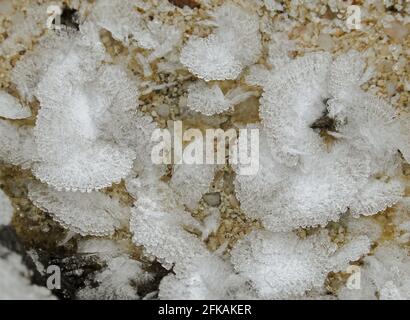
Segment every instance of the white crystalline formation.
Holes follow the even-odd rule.
[[[359,88],[372,76],[360,54],[353,51],[334,57],[326,53],[308,53],[293,60],[288,53],[297,47],[286,34],[267,29],[257,14],[267,9],[270,17],[286,9],[276,1],[255,1],[256,8],[227,1],[216,8],[204,3],[200,10],[207,14],[202,21],[196,20],[196,10],[177,8],[166,1],[95,1],[77,30],[46,31],[30,51],[24,54],[11,71],[12,91],[0,91],[0,163],[32,170],[33,178],[28,185],[28,199],[67,230],[66,241],[75,235],[79,256],[91,255],[99,259],[101,266],[76,294],[81,299],[133,299],[157,297],[161,299],[241,299],[326,298],[325,283],[330,272],[345,272],[354,261],[362,266],[363,289],[352,293],[345,285],[338,290],[337,298],[408,299],[410,290],[409,256],[404,247],[410,238],[410,223],[401,162],[410,160],[409,118],[399,115],[392,106]],[[251,220],[258,220],[262,224],[234,244],[229,237],[214,253],[207,249],[207,240],[213,232],[219,232],[227,211],[225,200],[211,209],[201,199],[210,189],[219,166],[194,164],[156,165],[151,161],[152,134],[163,118],[154,123],[150,107],[139,109],[140,99],[156,105],[158,97],[165,100],[187,88],[187,97],[182,92],[178,105],[193,110],[186,115],[196,121],[199,112],[209,120],[220,117],[225,125],[231,123],[232,109],[240,103],[246,110],[248,99],[263,90],[259,108],[261,123],[247,124],[246,129],[259,129],[259,171],[254,175],[241,175],[241,164],[232,164],[235,191],[242,211]],[[20,258],[0,247],[0,297],[50,298],[49,292],[30,285],[28,271],[20,264]],[[396,204],[399,213],[392,217],[395,240],[382,242],[383,229],[372,216]],[[102,29],[127,48],[125,62],[119,62],[108,54],[101,40]],[[144,297],[138,289],[157,278],[147,267],[147,261],[156,261],[169,271],[155,290]],[[0,230],[11,223],[14,211],[10,198],[0,189]],[[9,36],[0,48],[0,52],[16,53],[18,33]],[[127,69],[134,57],[143,71],[136,76]],[[338,242],[329,235],[330,221],[338,222]],[[35,105],[38,100],[39,108],[33,126],[29,106]],[[41,35],[37,13],[32,34]],[[201,26],[211,27],[207,37],[199,37]],[[309,227],[308,236],[299,237],[295,230]],[[261,32],[271,41],[265,47]],[[195,218],[196,213],[204,213],[202,221]],[[182,28],[186,23],[194,23],[193,28]],[[27,11],[33,15],[38,5]]]
[[[240,7],[229,3],[218,8],[211,14],[212,18],[209,24],[217,27],[216,31],[206,38],[191,37],[181,51],[180,59],[182,64],[198,77],[206,81],[215,80],[236,79],[242,71],[243,68],[255,62],[259,57],[261,50],[261,45],[258,20],[255,14],[247,12]]]
[[[365,70],[358,53],[350,52],[332,61],[329,55],[320,53],[306,55],[291,62],[278,71],[270,73],[263,87],[264,93],[261,102],[260,114],[262,119],[260,145],[271,147],[260,148],[260,170],[256,176],[237,176],[236,183],[238,197],[247,213],[253,217],[261,219],[266,227],[273,231],[288,231],[299,227],[324,225],[329,221],[337,221],[341,214],[349,210],[354,215],[372,215],[384,210],[398,202],[404,194],[404,184],[400,179],[400,155],[398,149],[408,161],[408,136],[405,132],[408,124],[400,122],[392,106],[360,90],[359,86],[364,80]],[[322,135],[323,131],[335,140],[331,145],[327,144]],[[319,120],[329,123],[321,126]]]

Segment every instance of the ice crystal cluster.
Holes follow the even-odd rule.
[[[16,174],[16,183],[0,184],[0,298],[54,299],[49,290],[30,283],[31,274],[16,251],[2,246],[1,234],[15,226],[18,233],[30,232],[29,221],[36,221],[59,250],[70,250],[77,261],[71,265],[66,258],[59,260],[69,279],[76,275],[81,283],[75,282],[74,298],[82,299],[410,299],[409,243],[410,239],[410,215],[405,167],[410,163],[410,123],[408,115],[364,88],[374,74],[363,53],[354,50],[332,53],[321,50],[304,50],[288,37],[276,15],[285,15],[290,26],[296,15],[294,5],[276,1],[192,1],[195,5],[178,6],[174,1],[118,1],[98,0],[93,3],[73,0],[61,23],[45,29],[47,5],[30,4],[24,24],[10,29],[8,38],[0,43],[0,52],[6,59],[18,55],[9,71],[10,85],[0,90],[0,163]],[[177,163],[170,165],[155,165],[150,156],[155,142],[150,138],[156,129],[172,128],[171,120],[182,120],[190,127],[204,129],[212,127],[259,130],[259,171],[253,175],[242,175],[240,162],[223,165]],[[352,266],[360,268],[360,289],[349,286]],[[43,276],[38,256],[43,251],[31,246],[31,258]],[[18,211],[28,200],[36,208],[24,213]],[[229,211],[243,224],[232,227]],[[85,263],[99,265],[90,272]],[[250,116],[257,107],[258,119]]]

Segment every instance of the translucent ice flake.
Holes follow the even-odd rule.
[[[362,215],[373,215],[384,210],[400,201],[404,195],[405,186],[404,183],[396,179],[386,182],[380,181],[375,179],[371,179],[356,196],[354,201],[348,206],[353,216]]]
[[[184,204],[190,209],[194,209],[197,205],[203,194],[207,192],[214,177],[215,170],[215,166],[211,165],[194,165],[185,164],[181,165],[176,165],[174,171],[173,175],[170,181],[170,186],[179,201]]]
[[[0,188],[0,226],[10,224],[13,214],[14,210],[12,206],[11,202],[7,195]]]
[[[138,2],[129,1],[119,0],[111,1],[113,0],[102,0],[97,2],[92,11],[92,19],[101,27],[111,32],[114,39],[127,43],[129,43],[135,36],[135,40],[139,41],[139,33],[145,30],[141,16],[137,9]],[[144,37],[140,40],[144,41]]]
[[[31,127],[25,127],[27,126],[19,127],[15,126],[3,120],[0,120],[0,161],[13,165],[20,166],[24,169],[29,168],[34,160],[37,159],[36,150],[34,143],[33,131]]]
[[[182,50],[180,59],[182,64],[186,66],[193,74],[206,81],[213,80],[236,79],[239,75],[244,67],[254,63],[259,57],[261,50],[261,44],[259,30],[259,24],[256,16],[252,13],[247,12],[240,7],[229,3],[225,4],[218,8],[211,14],[212,20],[207,23],[217,27],[216,32],[205,38],[201,38],[191,37]]]
[[[91,20],[101,27],[111,32],[113,38],[130,46],[134,41],[137,46],[144,49],[153,50],[146,60],[149,62],[162,57],[172,51],[182,38],[182,31],[175,26],[165,24],[156,19],[150,21],[137,10],[138,8],[144,10],[148,6],[142,1],[106,0],[102,0],[97,2],[93,10]]]
[[[265,6],[268,10],[273,12],[278,11],[283,11],[283,5],[279,2],[281,1],[271,0],[263,0],[263,2]]]
[[[269,44],[269,54],[268,61],[272,68],[272,71],[279,69],[291,61],[289,57],[290,52],[296,49],[295,41],[289,39],[288,35],[286,33],[279,32],[271,34],[271,40]]]
[[[190,85],[188,89],[188,93],[187,106],[193,110],[209,116],[221,113],[230,109],[249,98],[251,96],[255,94],[255,92],[246,91],[239,87],[231,90],[225,95],[217,84],[213,84],[210,88],[205,82],[199,81]]]
[[[51,216],[65,228],[82,235],[109,236],[113,234],[115,230],[128,225],[130,213],[128,208],[123,206],[116,200],[104,194],[97,192],[86,193],[58,191],[38,183],[29,184],[29,198],[37,207],[51,214]]]
[[[160,204],[146,197],[142,197],[137,202],[135,208],[132,209],[132,216],[130,224],[131,231],[133,234],[133,242],[137,245],[142,245],[146,253],[157,258],[165,268],[171,268],[174,264],[183,262],[191,259],[195,256],[205,254],[207,250],[203,243],[193,234],[184,229],[184,226],[194,226],[198,223],[189,214],[177,208],[171,211]]]
[[[0,117],[11,119],[22,119],[27,118],[31,116],[31,112],[29,108],[20,104],[20,103],[16,98],[4,91],[0,91]]]
[[[149,33],[152,38],[151,45],[147,48],[153,50],[148,57],[148,61],[150,62],[156,59],[163,57],[173,50],[176,45],[182,40],[182,31],[176,27],[171,25],[167,25],[157,20],[147,22],[147,27],[150,33]]]
[[[294,296],[301,296],[308,290],[322,287],[328,273],[333,270],[342,270],[348,266],[350,261],[354,261],[369,251],[370,243],[367,238],[363,238],[349,248],[338,249],[324,232],[314,235],[302,240],[292,233],[272,233],[265,231],[254,231],[244,239],[240,241],[232,251],[232,261],[236,270],[244,277],[249,279],[261,298],[266,299],[284,298]]]
[[[378,298],[382,300],[401,300],[410,298],[410,271],[409,267],[410,259],[406,250],[400,247],[396,244],[392,242],[385,242],[375,250],[374,254],[365,258],[360,270],[360,288],[357,290],[352,290],[345,286],[339,290],[338,295],[340,299],[357,299],[374,300]]]
[[[329,84],[329,91],[332,96],[336,98],[346,97],[352,94],[352,91],[359,90],[359,86],[368,80],[370,73],[365,71],[366,65],[360,54],[357,52],[352,50],[345,54],[336,57],[330,67]]]

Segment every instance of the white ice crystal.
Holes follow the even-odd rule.
[[[96,287],[88,286],[82,289],[77,294],[78,299],[93,300],[111,300],[115,299],[124,300],[132,300],[139,299],[137,292],[137,286],[151,280],[152,279],[152,275],[142,269],[142,263],[138,261],[133,260],[126,256],[121,255],[108,260],[107,266],[103,271],[98,273],[94,279],[96,283]]]
[[[109,236],[113,234],[116,229],[127,226],[130,215],[129,208],[120,204],[119,201],[111,198],[107,195],[97,192],[86,193],[58,191],[54,189],[38,183],[29,184],[29,198],[39,208],[51,214],[52,217],[64,227],[74,232],[82,235]]]
[[[190,259],[207,251],[206,247],[195,235],[188,232],[184,227],[195,226],[196,222],[188,213],[177,209],[170,210],[169,208],[164,207],[148,198],[142,196],[138,201],[132,211],[132,217],[130,223],[130,228],[133,235],[133,242],[138,245],[143,245],[145,252],[157,258],[165,268],[170,268],[174,264]]]
[[[242,70],[242,66],[240,62],[236,60],[234,56],[226,46],[221,45],[219,38],[214,35],[212,35],[207,38],[197,38],[191,37],[187,44],[183,48],[180,59],[182,64],[187,67],[190,71],[198,77],[206,81],[215,80],[236,79]]]
[[[11,119],[22,119],[27,118],[31,116],[31,112],[29,108],[20,104],[20,103],[16,98],[4,91],[0,91],[0,117]]]
[[[408,248],[410,237],[410,218],[406,168],[403,162],[410,162],[410,116],[370,93],[360,89],[372,76],[373,52],[360,53],[352,50],[336,56],[322,52],[312,52],[294,36],[311,37],[322,48],[333,52],[336,28],[347,31],[346,23],[340,19],[321,19],[328,9],[317,0],[284,2],[273,0],[235,1],[197,1],[199,8],[192,9],[174,1],[118,0],[73,1],[69,4],[80,16],[78,28],[46,29],[48,4],[1,2],[0,47],[6,73],[4,90],[0,92],[0,143],[0,186],[21,198],[26,195],[8,177],[8,164],[24,169],[19,179],[26,179],[30,202],[67,230],[66,240],[56,245],[71,250],[70,236],[77,250],[73,258],[98,264],[102,268],[90,273],[74,265],[73,275],[84,281],[75,294],[80,299],[152,299],[210,299],[410,299],[410,274]],[[155,142],[151,138],[158,127],[172,129],[172,120],[187,119],[189,128],[204,130],[209,127],[238,129],[240,138],[244,138],[244,129],[259,129],[258,170],[254,175],[241,175],[246,163],[230,161],[233,172],[217,165],[180,163],[174,154],[174,165],[155,165],[151,156]],[[0,298],[13,299],[53,298],[48,290],[31,285],[29,272],[18,256],[0,245]],[[347,276],[352,265],[360,270],[360,290],[353,290],[343,283],[331,296],[327,287],[333,274]],[[245,124],[235,119],[250,97],[260,95],[259,123]],[[14,204],[0,188],[0,225],[7,233],[14,213]],[[253,229],[248,233],[230,219],[242,220],[242,212]],[[400,46],[391,47],[396,70],[401,63]],[[392,102],[402,101],[390,82],[387,86]],[[334,13],[348,5],[330,1],[328,8]],[[318,35],[311,26],[320,20],[324,27]],[[44,270],[34,249],[27,254],[38,258],[33,262]],[[150,271],[161,267],[150,262],[158,262],[169,274]],[[19,234],[32,226],[22,225],[18,219]],[[247,152],[255,147],[247,134]],[[185,151],[196,150],[193,144],[184,144]],[[36,122],[18,120],[32,117],[32,108]],[[394,206],[379,218],[373,215]],[[221,243],[220,232],[230,235]],[[307,22],[300,28],[301,13]],[[125,50],[118,51],[111,38]],[[217,201],[209,201],[217,193]]]
[[[290,62],[291,60],[289,56],[289,52],[295,49],[295,41],[289,39],[287,33],[278,32],[271,34],[271,40],[269,44],[269,52],[268,61],[272,68],[272,70],[278,70],[284,65]]]
[[[146,254],[157,258],[166,268],[171,268],[174,264],[188,261],[195,256],[207,254],[207,249],[200,239],[190,231],[194,229],[200,230],[204,227],[186,211],[184,205],[189,207],[194,208],[202,195],[209,187],[214,175],[214,166],[180,165],[170,183],[159,180],[163,171],[159,168],[153,168],[140,172],[137,178],[127,179],[126,184],[127,189],[137,200],[134,206],[130,223],[130,229],[133,234],[133,242],[138,245],[142,245]]]
[[[236,175],[237,194],[242,206],[250,217],[260,218],[267,228],[274,231],[288,231],[301,226],[325,225],[329,221],[336,220],[349,209],[353,215],[373,215],[397,203],[403,195],[405,185],[399,180],[400,160],[399,150],[406,155],[408,150],[407,123],[399,120],[392,106],[369,94],[362,92],[359,86],[364,80],[365,66],[356,52],[349,52],[333,61],[326,53],[309,54],[290,62],[275,72],[266,72],[260,69],[251,77],[255,83],[263,86],[264,92],[261,102],[260,115],[262,119],[261,134],[261,146],[271,146],[260,148],[260,169],[256,176],[251,177]],[[323,130],[336,140],[331,146],[326,142],[319,130]],[[349,60],[354,67],[349,74],[345,72]],[[266,81],[258,78],[257,72],[265,73]]]
[[[263,2],[266,8],[271,11],[283,11],[283,7],[281,3],[279,1],[273,0],[263,0]]]
[[[190,260],[189,263],[179,264],[173,270],[176,274],[171,274],[162,279],[159,289],[159,299],[189,299],[193,300],[202,299],[245,299],[251,297],[244,279],[235,273],[231,265],[217,256],[210,254],[202,256],[198,256]]]
[[[232,261],[236,270],[243,276],[250,280],[261,298],[266,299],[283,298],[302,295],[307,291],[322,286],[329,272],[342,270],[347,267],[350,261],[355,261],[362,255],[368,252],[370,245],[369,240],[365,237],[358,239],[350,248],[343,251],[344,248],[337,250],[336,245],[331,243],[327,235],[323,233],[311,236],[304,240],[299,239],[294,233],[271,233],[267,231],[255,231],[239,242],[232,251]]]
[[[0,226],[10,224],[13,214],[14,211],[10,200],[3,190],[0,189]]]
[[[30,279],[30,273],[26,267],[22,264],[22,257],[15,253],[8,250],[0,245],[0,300],[13,300],[17,299],[22,300],[42,300],[55,299],[48,289],[31,284]]]
[[[345,54],[340,55],[335,58],[330,68],[329,77],[329,93],[335,98],[346,98],[355,91],[359,90],[359,86],[367,81],[371,74],[371,69],[366,70],[366,65],[360,54],[356,51],[351,50]]]
[[[129,78],[124,70],[117,66],[101,65],[99,60],[91,59],[89,50],[86,45],[82,45],[81,40],[74,39],[72,44],[77,50],[71,50],[51,64],[48,68],[48,72],[42,78],[38,86],[37,95],[41,105],[35,128],[35,140],[40,159],[34,168],[34,174],[41,180],[59,189],[89,191],[106,187],[126,176],[132,167],[137,151],[130,142],[133,138],[138,141],[135,134],[141,126],[141,116],[136,112],[138,93],[136,87],[136,83]]]
[[[93,18],[99,26],[111,32],[114,39],[127,43],[128,43],[133,39],[138,42],[142,42],[143,47],[149,47],[151,46],[144,37],[139,38],[146,30],[140,15],[136,7],[142,3],[142,1],[133,2],[135,1],[114,0],[116,1],[108,0],[99,0],[92,10]]]
[[[353,238],[358,236],[363,235],[367,236],[373,242],[379,239],[382,235],[382,227],[377,222],[370,218],[366,217],[353,217],[349,215],[342,218],[341,221],[346,225],[349,238]]]
[[[225,95],[217,84],[213,84],[210,88],[204,81],[199,81],[192,84],[188,87],[187,107],[193,110],[209,116],[221,113],[230,109],[247,99],[256,93],[250,91],[246,91],[239,87],[228,91]]]
[[[391,242],[386,242],[376,249],[375,253],[371,256],[366,257],[363,262],[360,273],[361,278],[360,283],[360,288],[357,290],[352,290],[346,287],[342,287],[338,293],[339,299],[371,299],[373,300],[378,298],[384,300],[408,300],[410,297],[410,269],[409,267],[410,259],[406,250]]]
[[[203,194],[207,192],[214,177],[215,171],[215,167],[212,165],[194,165],[185,164],[181,165],[175,165],[173,175],[170,181],[170,186],[173,190],[178,200],[190,209],[194,209],[197,205]]]
[[[221,215],[219,209],[217,208],[207,208],[209,209],[205,210],[206,216],[203,222],[203,226],[201,229],[202,234],[201,236],[202,240],[204,240],[208,238],[211,233],[216,232],[220,224],[221,219]]]
[[[27,126],[18,127],[4,120],[0,120],[0,161],[10,164],[20,166],[24,169],[26,169],[31,166],[32,162],[37,159],[32,128]]]
[[[236,180],[236,193],[243,209],[251,217],[261,219],[265,227],[273,231],[288,231],[303,226],[325,225],[329,221],[339,220],[340,215],[346,211],[357,193],[365,183],[369,173],[368,164],[368,159],[351,149],[343,145],[334,146],[334,154],[325,152],[317,156],[305,157],[299,168],[291,169],[275,160],[269,149],[261,147],[268,144],[268,140],[262,135],[260,139],[260,147],[259,170],[257,174],[249,176],[237,175]]]
[[[92,12],[92,16],[91,20],[96,22],[97,25],[111,32],[114,39],[124,42],[127,46],[135,42],[138,47],[152,51],[147,58],[148,63],[154,60],[162,57],[169,53],[178,43],[182,38],[182,32],[176,27],[171,25],[167,25],[156,19],[151,21],[146,21],[146,18],[136,10],[139,8],[143,10],[150,6],[142,1],[106,0],[102,0],[97,2]]]
[[[191,37],[182,50],[180,58],[182,64],[186,66],[190,71],[198,77],[207,81],[212,80],[237,79],[243,68],[255,62],[259,57],[261,50],[261,45],[258,20],[254,13],[247,12],[239,6],[229,3],[217,8],[211,15],[213,19],[207,23],[218,28],[215,32],[206,38]]]
[[[295,165],[301,155],[321,153],[323,143],[319,135],[311,129],[311,125],[322,115],[326,108],[324,101],[327,97],[326,83],[329,66],[331,60],[329,54],[318,54],[310,54],[291,62],[276,73],[274,78],[267,82],[261,103],[260,111],[265,131],[269,140],[271,149],[284,162],[290,165]]]
[[[378,212],[381,212],[397,203],[404,195],[405,186],[403,182],[397,179],[386,182],[384,182],[374,179],[364,186],[364,188],[357,194],[353,203],[349,205],[350,212],[353,216],[362,215],[372,215]]]
[[[163,57],[173,50],[176,45],[181,41],[182,37],[182,32],[176,27],[171,25],[167,25],[157,20],[147,22],[147,27],[149,31],[152,38],[152,44],[148,49],[154,50],[149,54],[148,59],[149,62],[159,58]]]

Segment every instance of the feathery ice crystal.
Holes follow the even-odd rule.
[[[236,79],[239,75],[244,67],[256,62],[260,54],[261,48],[258,19],[255,15],[248,13],[241,8],[231,4],[225,4],[211,13],[212,20],[208,22],[209,25],[217,27],[217,30],[206,38],[200,38],[192,36],[182,50],[180,60],[193,74],[206,81],[215,80]]]
[[[250,96],[255,95],[255,92],[250,91],[246,91],[239,87],[228,91],[226,95],[224,94],[219,86],[215,84],[210,87],[203,81],[199,81],[189,85],[188,91],[187,106],[191,109],[209,116],[221,113],[233,108],[236,105],[248,99]]]
[[[306,32],[303,38],[316,38],[315,20],[324,21],[310,10],[313,4],[267,0],[243,1],[193,1],[196,5],[179,6],[172,1],[136,0],[71,1],[58,29],[56,23],[46,31],[47,5],[29,4],[17,14],[7,0],[0,7],[16,24],[1,24],[0,65],[0,99],[0,298],[55,299],[50,291],[29,283],[32,264],[43,278],[45,263],[61,265],[66,279],[75,283],[71,296],[81,299],[289,299],[410,299],[410,279],[408,247],[410,239],[410,222],[408,190],[408,165],[410,161],[410,117],[367,90],[374,65],[365,53],[353,51],[331,53],[306,48],[296,35]],[[259,129],[259,171],[253,175],[240,175],[241,164],[212,165],[186,164],[155,165],[150,157],[156,142],[151,139],[156,129],[173,129],[172,120],[185,120],[184,128],[236,130],[240,139],[244,129]],[[334,277],[347,278],[349,267],[361,267],[361,290],[350,290],[348,282],[343,282],[327,290]],[[319,35],[327,43],[338,40],[332,27],[345,31],[339,18],[326,22]],[[27,255],[4,244],[13,241],[12,232],[34,244]],[[39,249],[39,231],[45,232],[50,255]],[[308,25],[297,15],[308,10],[311,14]],[[75,16],[75,28],[70,27],[68,11]],[[324,8],[336,14],[337,4]],[[193,146],[183,141],[183,148]]]

